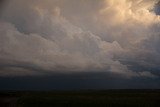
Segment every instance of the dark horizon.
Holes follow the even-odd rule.
[[[82,74],[59,74],[51,76],[39,76],[21,77],[1,77],[0,79],[0,83],[1,85],[0,90],[43,90],[86,90],[99,90],[118,89],[160,89],[160,79],[158,78],[150,78],[152,79],[144,78],[129,78],[131,79],[125,78],[111,77],[108,75],[101,73],[96,73],[92,74],[88,73],[84,73]]]

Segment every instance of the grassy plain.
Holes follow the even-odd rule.
[[[0,94],[0,107],[160,107],[160,90],[98,90],[82,90],[80,91],[1,91]]]

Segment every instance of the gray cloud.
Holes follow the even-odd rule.
[[[154,9],[156,14],[159,15],[160,15],[160,1],[155,5],[155,9]]]
[[[160,42],[160,33],[159,31],[160,17],[150,10],[155,6],[156,0],[126,0],[119,1],[113,0],[103,0],[101,1],[97,0],[93,1],[89,0],[85,1],[81,0],[77,1],[73,0],[65,0],[61,1],[55,0],[45,0],[47,1],[39,0],[31,0],[27,1],[23,0],[13,0],[8,2],[4,8],[0,18],[0,65],[0,76],[21,75],[32,75],[59,73],[95,72],[104,72],[123,75],[123,76],[128,78],[133,77],[158,77],[159,74],[149,69],[150,68],[159,68],[160,51],[158,47]],[[140,71],[132,68],[136,67],[136,65],[140,65],[143,68],[148,68]],[[131,65],[131,62],[136,63]]]

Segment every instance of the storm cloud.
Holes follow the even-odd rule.
[[[69,74],[76,73],[82,73],[87,72],[91,73],[96,72],[101,72],[116,75],[120,75],[125,78],[140,77],[159,78],[160,64],[160,16],[155,11],[155,5],[159,2],[156,0],[82,0],[17,0],[7,0],[2,10],[0,16],[0,76],[17,76],[40,75],[51,75],[57,73]]]

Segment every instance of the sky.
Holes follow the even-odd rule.
[[[35,89],[41,90],[61,89],[59,90],[72,89],[125,89],[160,88],[160,28],[160,0],[1,0],[0,3],[0,90],[17,90],[26,89],[30,90]]]

